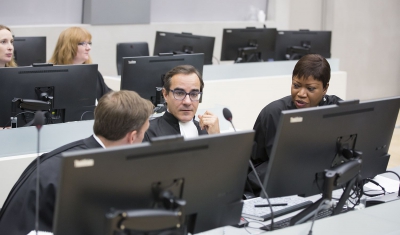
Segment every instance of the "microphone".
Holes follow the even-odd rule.
[[[35,125],[38,131],[37,142],[37,169],[36,191],[35,214],[35,227],[36,235],[38,235],[39,227],[39,197],[40,181],[39,177],[40,177],[39,171],[40,173],[40,158],[39,153],[40,153],[39,149],[40,145],[40,130],[45,123],[45,119],[44,115],[45,113],[41,111],[37,111],[35,114],[33,121],[33,125]]]
[[[224,108],[223,111],[223,115],[226,120],[230,122],[235,132],[236,132],[236,130],[232,122],[232,115],[231,111],[227,108]]]
[[[232,123],[232,115],[231,111],[227,108],[224,108],[223,110],[223,114],[225,119]]]
[[[262,190],[262,191],[266,197],[268,204],[270,208],[271,214],[271,225],[270,227],[272,231],[273,229],[274,221],[274,217],[272,208],[272,204],[271,204],[267,193],[262,183],[254,166],[251,160],[252,159],[249,159],[249,163],[256,177],[257,181],[259,184]],[[231,111],[227,108],[224,108],[223,111],[223,115],[226,120],[231,123],[232,126],[235,132],[236,132],[236,130],[233,124],[232,119],[232,115]]]
[[[32,126],[33,125],[37,127],[35,128],[37,128],[39,132],[41,128],[45,123],[45,113],[41,111],[36,111],[33,122]]]

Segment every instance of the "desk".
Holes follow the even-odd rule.
[[[356,211],[354,211],[339,215],[319,220],[314,223],[313,234],[336,235],[340,234],[343,235],[349,234],[378,235],[376,234],[383,235],[385,234],[390,235],[400,234],[400,225],[399,221],[400,205],[400,200],[392,202]],[[311,221],[303,224],[283,229],[270,232],[259,232],[262,230],[252,229],[248,230],[254,234],[289,235],[307,235],[311,225]],[[198,234],[205,235],[220,235],[224,234],[235,235],[250,235],[246,230],[228,226],[223,228],[219,228]]]
[[[400,225],[399,221],[400,207],[400,200],[390,202],[374,206],[337,215],[338,216],[329,217],[315,221],[313,228],[313,234],[335,235],[339,234],[344,235],[349,234],[378,235],[391,235],[400,234]],[[249,228],[248,229],[252,234],[291,235],[307,235],[312,223],[307,221],[306,223],[270,232],[266,232],[262,230]],[[225,226],[227,227],[219,228],[201,233],[199,235],[220,235],[224,234],[235,235],[250,235],[244,228],[237,228],[230,226]],[[396,180],[398,182],[399,179],[393,174],[380,174],[387,178]],[[334,197],[339,197],[342,190],[334,190]],[[388,170],[390,170],[400,174],[400,166]],[[261,227],[261,223],[250,223],[250,227]],[[278,217],[278,219],[290,217],[298,213],[292,213],[284,216]],[[314,201],[320,198],[317,196],[313,196],[309,199]],[[389,179],[388,182],[381,182],[382,186],[389,186],[382,183],[391,183]],[[269,224],[271,221],[267,221],[262,224]],[[399,187],[397,183],[397,190]]]

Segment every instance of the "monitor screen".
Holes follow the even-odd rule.
[[[156,142],[105,149],[78,151],[63,154],[59,187],[57,193],[54,223],[54,235],[75,234],[75,235],[110,234],[104,231],[108,231],[105,214],[113,210],[134,211],[138,213],[143,210],[166,209],[158,203],[160,192],[169,191],[176,198],[187,202],[183,207],[187,230],[191,233],[196,233],[227,225],[238,224],[243,206],[242,198],[253,141],[254,134],[252,130],[237,132],[203,136],[196,138],[183,140],[182,136],[162,139]],[[142,223],[150,223],[153,218],[149,218]],[[160,224],[152,224],[155,229]]]
[[[18,66],[30,66],[34,63],[46,63],[46,37],[14,37],[14,57],[16,62]]]
[[[312,53],[315,54],[319,54],[326,58],[331,58],[331,31],[317,31],[301,30],[299,31],[278,31],[276,37],[275,56],[275,60],[296,60],[300,59],[303,55]]]
[[[166,73],[173,68],[179,65],[193,65],[201,75],[203,70],[204,54],[181,54],[179,55],[153,56],[143,57],[123,58],[123,65],[121,77],[121,90],[132,90],[138,93],[142,97],[152,101],[154,105],[162,103],[157,98],[157,94],[156,87],[163,87],[163,78]]]
[[[221,61],[232,60],[237,60],[241,53],[243,51],[249,54],[248,57],[252,56],[252,53],[258,55],[262,61],[269,61],[274,59],[275,42],[276,32],[275,28],[246,28],[242,29],[223,29],[223,36],[221,54]],[[251,61],[242,61],[245,62],[253,62],[255,58],[247,58]]]
[[[51,116],[47,117],[46,123],[56,123],[92,119],[95,105],[96,96],[97,74],[98,64],[92,64],[88,65],[66,65],[39,67],[26,67],[4,68],[0,68],[0,127],[8,126],[11,124],[10,119],[12,115],[12,99],[19,98],[24,100],[24,104],[29,106],[29,100],[38,100],[45,101],[50,103]],[[29,111],[29,107],[25,109],[26,113],[17,106],[15,110],[17,115],[17,126],[20,127],[28,123],[33,118],[33,114]]]
[[[116,54],[117,60],[117,69],[118,75],[121,75],[122,67],[122,61],[123,57],[132,57],[145,56],[149,56],[148,42],[133,42],[131,43],[118,43],[117,46],[117,56]]]
[[[302,195],[307,196],[320,193],[322,189],[322,181],[319,180],[322,172],[330,167],[348,161],[342,155],[342,149],[362,152],[361,179],[372,178],[378,174],[385,172],[390,156],[388,152],[400,106],[400,97],[395,97],[363,102],[345,102],[339,105],[333,105],[302,109],[283,111],[279,123],[264,183],[269,197],[278,197],[290,195]]]
[[[156,34],[155,44],[154,51],[153,55],[159,55],[159,53],[189,54],[196,53],[204,53],[204,64],[212,64],[213,53],[214,47],[215,37],[193,35],[189,33],[183,33],[181,34],[177,33],[163,32],[157,31]]]

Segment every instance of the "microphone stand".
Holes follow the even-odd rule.
[[[272,205],[270,202],[269,197],[261,181],[253,164],[251,160],[252,159],[249,159],[249,163],[252,169],[255,174],[257,181],[259,184],[267,200],[271,213],[271,226],[270,224],[271,231],[275,229],[273,229],[274,221],[274,216],[273,212]],[[236,131],[236,130],[233,124],[232,119],[232,114],[230,110],[226,108],[224,108],[223,111],[224,118],[231,124],[234,130],[235,133]]]
[[[39,157],[40,149],[40,130],[44,124],[44,113],[41,111],[37,111],[35,114],[34,120],[34,124],[38,130],[37,135],[37,155],[38,155],[36,160],[37,166],[37,171],[36,178],[37,176],[36,183],[36,197],[35,216],[35,229],[36,235],[38,235],[39,227],[39,200],[40,180],[40,155]]]

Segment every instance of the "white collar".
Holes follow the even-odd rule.
[[[180,132],[183,137],[184,135],[184,138],[198,137],[199,134],[198,133],[197,127],[195,125],[193,121],[189,121],[184,123],[179,121]]]
[[[94,139],[105,149],[106,148],[102,141],[94,134],[93,135]]]

